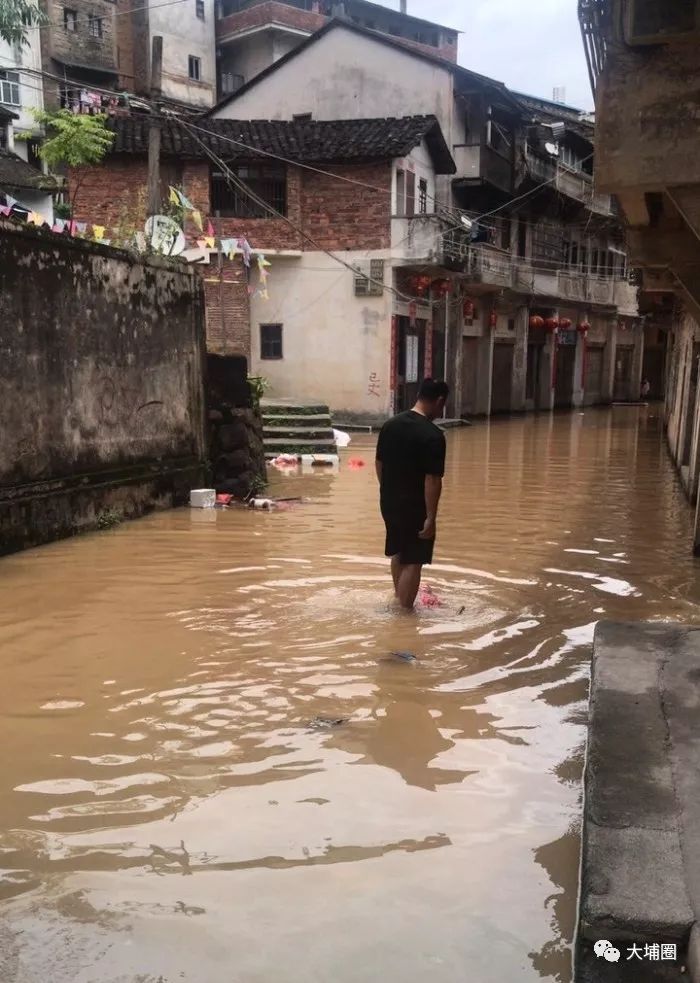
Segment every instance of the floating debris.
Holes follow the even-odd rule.
[[[313,729],[328,729],[340,726],[348,722],[348,718],[335,718],[318,716],[318,717],[313,718],[309,725]]]
[[[397,651],[391,653],[390,656],[393,659],[403,662],[411,663],[417,661],[417,657],[413,653],[406,651]]]

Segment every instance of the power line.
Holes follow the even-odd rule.
[[[194,138],[201,145],[205,152],[226,174],[227,181],[250,198],[257,205],[288,224],[293,230],[317,249],[353,273],[354,277],[361,276],[373,284],[396,295],[401,300],[410,302],[415,299],[402,293],[392,286],[368,276],[362,271],[323,246],[306,233],[287,217],[257,195],[242,181],[237,177],[226,163],[205,145],[195,133]],[[178,118],[176,123],[190,130],[190,124]]]

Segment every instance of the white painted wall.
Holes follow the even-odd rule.
[[[361,37],[339,25],[229,104],[223,106],[214,113],[216,117],[235,119],[291,119],[294,114],[311,112],[316,119],[351,119],[404,116],[424,113],[437,115],[448,145],[452,146],[453,106],[453,76],[448,69],[421,59],[410,52],[396,49],[371,38]]]
[[[354,296],[353,275],[323,252],[306,252],[299,258],[271,257],[267,283],[269,301],[254,295],[251,300],[252,373],[263,376],[270,381],[269,396],[327,403],[332,409],[359,413],[388,414],[390,409],[390,357],[392,294],[386,290],[382,297],[358,297]],[[260,323],[283,323],[283,358],[279,360],[260,359]],[[366,252],[343,252],[343,258],[350,263],[366,261]],[[391,270],[388,265],[384,276],[390,284]]]
[[[21,72],[21,68],[41,70],[41,61],[38,31],[33,30],[28,33],[28,45],[22,48],[12,46],[0,38],[0,68],[11,71],[20,69],[20,106],[5,104],[10,110],[18,115],[19,119],[13,122],[13,134],[24,133],[39,134],[39,129],[32,115],[33,110],[43,109],[43,96],[41,88],[41,77]],[[20,140],[15,140],[13,150],[26,161],[27,157],[26,144]]]
[[[211,107],[215,103],[216,80],[214,0],[204,0],[205,18],[202,22],[196,15],[196,0],[189,0],[164,6],[161,0],[150,0],[149,23],[151,39],[155,34],[163,36],[163,94],[169,98],[205,108]],[[201,58],[201,85],[188,79],[188,59],[190,55]]]

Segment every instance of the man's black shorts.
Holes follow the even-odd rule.
[[[435,540],[421,540],[418,535],[422,528],[423,522],[418,525],[414,522],[389,520],[385,519],[386,537],[385,556],[390,557],[399,556],[399,562],[406,565],[413,564],[432,564]]]

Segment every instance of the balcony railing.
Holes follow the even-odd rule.
[[[612,15],[612,0],[579,0],[579,19],[591,86],[593,92],[595,93],[598,78],[605,66],[607,55],[607,41]]]
[[[597,213],[604,215],[614,215],[611,196],[596,193],[594,189],[593,178],[584,172],[572,170],[561,164],[555,157],[546,157],[535,152],[528,148],[525,155],[528,173],[532,179],[538,182],[548,182],[561,193],[585,205]]]

